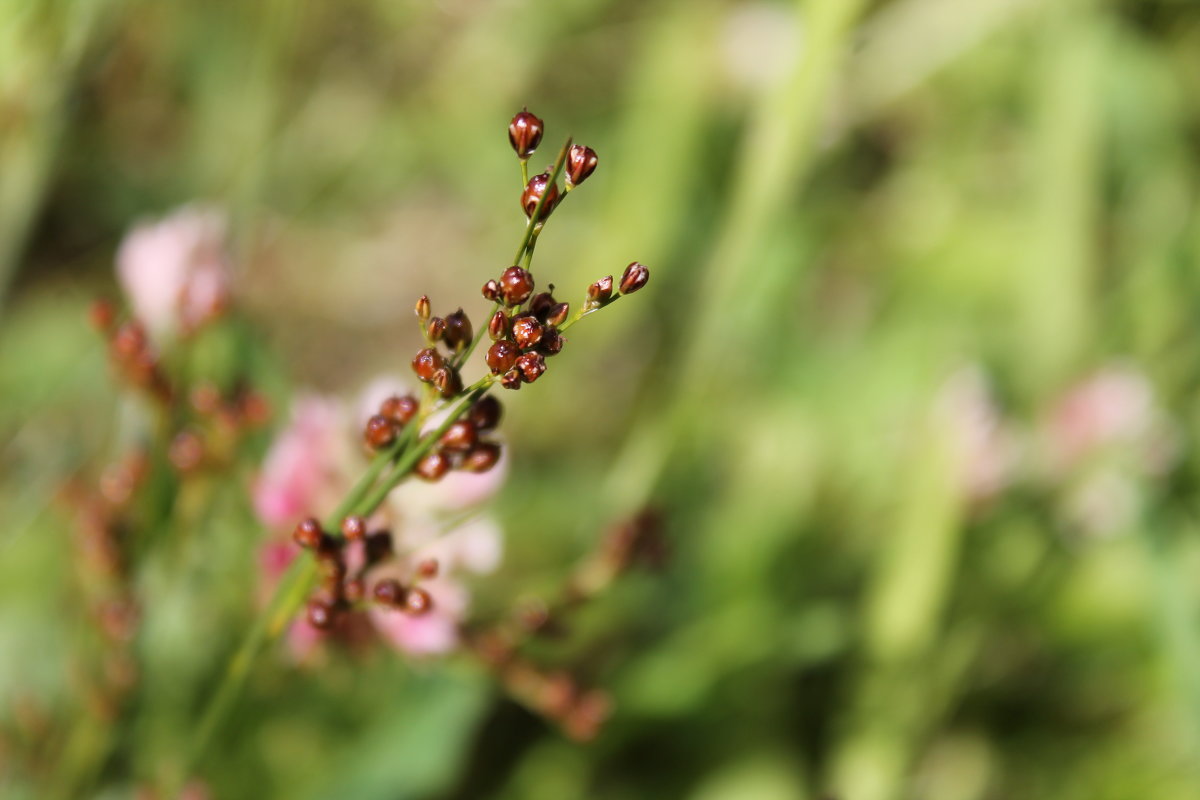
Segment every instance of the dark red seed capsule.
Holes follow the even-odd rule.
[[[542,120],[527,110],[523,110],[514,116],[510,122],[508,132],[511,145],[520,159],[525,160],[529,158],[539,145],[544,132],[544,125]]]
[[[374,564],[391,557],[394,552],[393,539],[391,533],[387,531],[378,531],[367,535],[365,542],[367,564]]]
[[[422,295],[418,300],[415,307],[415,312],[420,321],[424,323],[429,320],[431,313],[431,305],[428,296]]]
[[[446,328],[446,323],[445,319],[438,317],[433,317],[428,322],[426,326],[426,337],[429,342],[439,342],[444,336]]]
[[[598,161],[597,154],[589,147],[576,144],[571,147],[568,154],[565,170],[567,185],[572,186],[580,184],[595,171]]]
[[[493,279],[486,282],[483,286],[481,292],[484,298],[494,302],[498,302],[501,296],[499,282]]]
[[[529,298],[535,287],[534,279],[529,272],[518,266],[511,266],[502,273],[499,284],[499,289],[505,303],[510,306],[519,305]]]
[[[308,602],[307,607],[306,614],[308,622],[315,628],[319,630],[328,630],[333,626],[336,616],[334,608],[329,602],[321,599],[313,599]]]
[[[379,604],[394,608],[402,605],[405,599],[406,591],[397,580],[388,578],[376,582],[372,590],[372,597]]]
[[[461,308],[445,318],[445,330],[443,338],[447,346],[457,351],[471,342],[473,336],[473,327],[468,317]]]
[[[528,383],[532,383],[545,372],[546,368],[544,357],[540,354],[535,352],[528,352],[523,354],[517,359],[516,367],[521,373],[523,380]]]
[[[457,396],[463,389],[463,384],[459,373],[451,367],[444,367],[435,372],[432,383],[439,392],[444,398],[449,398]]]
[[[420,616],[430,611],[433,606],[433,601],[428,592],[419,587],[413,587],[407,592],[404,602],[403,611],[408,614],[415,616]]]
[[[462,461],[462,468],[467,471],[475,473],[485,472],[493,468],[500,459],[501,451],[500,445],[490,442],[479,442]]]
[[[301,521],[293,531],[293,539],[297,544],[306,549],[316,549],[320,547],[324,536],[319,523],[315,518],[310,517]]]
[[[499,400],[491,395],[485,395],[473,404],[467,413],[467,418],[479,432],[485,432],[494,429],[498,424],[502,415],[502,406]]]
[[[497,310],[489,322],[488,329],[489,337],[494,341],[505,338],[508,328],[508,317],[503,311]]]
[[[613,279],[611,275],[600,279],[589,286],[587,292],[587,296],[590,303],[594,305],[598,305],[602,304],[610,298],[613,286]]]
[[[530,299],[529,304],[528,311],[540,320],[544,320],[546,314],[551,308],[555,306],[555,301],[551,293],[547,292],[541,292],[536,294]]]
[[[407,424],[415,416],[419,409],[419,401],[411,395],[391,396],[380,405],[379,413],[393,420],[400,425]]]
[[[511,390],[519,390],[522,382],[522,376],[520,370],[515,367],[504,373],[499,382],[503,388]]]
[[[418,461],[414,469],[418,477],[431,482],[436,481],[443,477],[451,466],[449,458],[443,453],[439,451],[433,451]]]
[[[566,320],[569,313],[569,304],[564,302],[556,305],[547,312],[545,316],[545,320],[548,325],[559,326]]]
[[[551,327],[546,329],[538,348],[538,351],[544,355],[551,356],[558,354],[562,349],[565,340],[564,340],[557,328]]]
[[[364,439],[369,446],[374,449],[382,449],[393,443],[396,435],[396,424],[392,419],[378,414],[373,416],[368,421],[364,433]]]
[[[501,374],[511,369],[520,353],[520,349],[515,342],[503,339],[493,343],[486,354],[485,361],[493,374]]]
[[[447,429],[440,438],[439,442],[444,450],[452,452],[466,452],[471,450],[477,441],[477,432],[475,426],[467,420],[458,420]]]
[[[559,191],[557,186],[551,182],[549,173],[543,173],[530,178],[521,196],[521,205],[527,217],[532,217],[536,208],[545,194],[545,198],[538,218],[539,222],[543,221],[550,215],[559,198]]]
[[[417,353],[412,362],[412,369],[422,381],[431,382],[436,372],[443,367],[444,363],[442,356],[433,348],[424,348]]]
[[[513,337],[519,347],[525,350],[535,347],[541,340],[545,330],[539,321],[534,316],[523,316],[513,321],[512,328]]]
[[[628,265],[623,274],[619,284],[619,292],[623,295],[632,293],[645,286],[649,278],[649,272],[648,268],[638,262],[633,262]]]
[[[343,535],[347,540],[352,541],[360,540],[365,537],[367,528],[365,518],[359,515],[350,515],[343,519],[341,525],[341,531]]]

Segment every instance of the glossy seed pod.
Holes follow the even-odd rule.
[[[427,321],[425,334],[427,340],[433,344],[443,339],[446,328],[446,320],[440,317],[433,317]]]
[[[511,266],[502,273],[499,283],[499,291],[506,305],[513,306],[519,305],[529,298],[535,287],[533,276],[526,270],[518,266]]]
[[[449,458],[440,451],[433,451],[424,456],[414,467],[415,473],[424,480],[432,482],[438,480],[444,476],[451,466]]]
[[[480,432],[490,431],[497,427],[502,416],[502,405],[498,399],[491,395],[485,395],[473,404],[467,413],[467,418],[475,427]]]
[[[515,391],[521,389],[522,379],[522,375],[520,370],[514,367],[506,372],[500,379],[500,383],[503,388]]]
[[[333,627],[336,620],[336,613],[332,604],[323,599],[314,598],[307,603],[306,616],[310,625],[319,630],[327,630]]]
[[[587,295],[589,303],[596,305],[602,304],[611,297],[613,285],[613,280],[612,276],[607,276],[598,280],[589,286],[587,290]]]
[[[306,549],[316,550],[321,546],[324,535],[319,522],[314,518],[310,517],[300,521],[293,532],[293,540],[300,546]]]
[[[570,187],[581,183],[594,172],[598,163],[598,157],[594,150],[584,145],[575,144],[570,148],[565,168],[566,181]]]
[[[564,302],[556,305],[547,311],[545,317],[545,321],[548,325],[559,326],[566,321],[570,309],[569,304]]]
[[[412,362],[412,367],[417,376],[424,382],[431,382],[436,372],[444,366],[444,360],[438,351],[432,348],[424,348],[417,353]]]
[[[431,314],[431,304],[427,295],[422,295],[415,304],[415,314],[422,323],[428,322]]]
[[[419,587],[412,587],[407,591],[402,611],[413,616],[419,616],[429,612],[433,607],[433,602],[432,598],[427,591]]]
[[[443,338],[447,346],[457,351],[469,344],[473,336],[473,327],[471,321],[461,308],[445,318],[445,330]]]
[[[501,445],[490,442],[478,442],[462,461],[462,469],[475,473],[486,472],[494,467],[501,457]]]
[[[387,607],[398,608],[404,603],[406,592],[403,586],[395,579],[388,578],[377,581],[374,585],[371,593],[374,601]]]
[[[538,218],[539,222],[546,220],[553,210],[559,199],[559,188],[551,182],[549,173],[541,173],[530,178],[521,196],[521,205],[527,217],[532,217],[536,208],[545,194],[545,198]]]
[[[341,525],[341,531],[343,536],[349,541],[355,541],[363,539],[366,535],[367,526],[365,518],[359,515],[350,515],[343,519]]]
[[[443,450],[450,452],[468,452],[473,448],[477,440],[477,431],[474,425],[468,420],[459,420],[450,425],[440,438],[439,442]]]
[[[501,296],[499,282],[494,279],[489,279],[482,287],[481,292],[484,298],[494,302],[498,302]]]
[[[388,446],[394,442],[396,434],[396,425],[394,421],[387,417],[378,414],[369,418],[364,431],[364,439],[368,446],[377,450]]]
[[[502,310],[497,310],[489,321],[488,329],[489,337],[495,341],[505,338],[507,334],[509,321],[507,316]]]
[[[528,350],[538,345],[544,335],[544,328],[535,316],[523,316],[514,320],[512,324],[513,339],[522,350]]]
[[[550,292],[541,292],[534,295],[529,302],[528,311],[540,320],[544,320],[548,311],[555,306],[556,302],[553,296]]]
[[[526,160],[533,154],[540,143],[544,133],[544,124],[542,120],[527,110],[522,110],[511,119],[508,130],[510,143],[518,156],[521,160]]]
[[[463,385],[461,377],[458,372],[452,367],[447,366],[440,369],[435,372],[432,382],[443,398],[451,398],[456,396],[463,391]]]
[[[393,396],[386,399],[380,406],[379,413],[391,419],[400,425],[406,424],[414,418],[419,409],[419,401],[410,395]]]
[[[545,372],[546,366],[544,358],[541,354],[534,352],[527,352],[518,357],[515,367],[520,371],[522,379],[528,383],[532,383]]]
[[[638,262],[631,262],[625,270],[619,284],[619,292],[623,295],[633,293],[645,286],[649,278],[649,272],[648,268]]]
[[[551,356],[558,354],[562,349],[565,340],[561,335],[557,328],[551,327],[546,329],[537,350],[544,355]]]
[[[492,344],[485,357],[485,361],[493,374],[501,374],[511,369],[520,353],[520,349],[516,343],[510,340],[502,339]]]

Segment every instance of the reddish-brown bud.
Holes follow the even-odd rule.
[[[597,154],[589,147],[576,144],[569,149],[565,170],[567,186],[573,186],[581,183],[595,171],[598,161]]]
[[[494,429],[498,424],[502,415],[502,406],[499,400],[491,395],[485,395],[473,404],[467,413],[467,418],[475,427],[478,431],[483,432]]]
[[[443,449],[452,452],[466,452],[472,449],[477,440],[477,432],[475,426],[467,420],[457,420],[442,435],[439,440]]]
[[[508,131],[511,145],[521,160],[526,160],[532,155],[540,143],[544,132],[544,125],[542,120],[527,110],[522,110],[511,119]]]
[[[451,398],[456,396],[464,390],[462,380],[457,370],[451,367],[443,367],[435,372],[432,383],[439,392],[444,398]]]
[[[414,418],[419,409],[419,401],[411,395],[393,396],[386,399],[380,406],[379,413],[393,420],[399,425],[405,425]]]
[[[388,578],[377,581],[372,589],[372,598],[379,604],[395,608],[403,604],[406,592],[403,586],[395,579]]]
[[[446,326],[443,338],[447,346],[457,351],[471,342],[473,335],[473,327],[469,318],[460,307],[459,309],[445,318]]]
[[[519,347],[526,351],[534,347],[542,340],[544,329],[540,322],[534,316],[523,316],[513,321],[512,326],[513,337]]]
[[[523,380],[528,383],[532,383],[545,372],[546,368],[544,357],[540,354],[535,352],[528,352],[523,354],[517,359],[516,367],[521,373]]]
[[[587,290],[587,296],[589,304],[595,306],[601,305],[611,297],[613,285],[613,279],[611,275],[600,279],[589,286]]]
[[[434,348],[425,348],[418,352],[412,362],[412,369],[422,381],[431,382],[436,372],[445,365],[442,357]]]
[[[350,515],[343,519],[341,525],[341,531],[344,537],[349,541],[355,541],[363,539],[366,534],[367,527],[365,518],[359,515]]]
[[[533,277],[529,272],[518,266],[511,266],[502,273],[499,284],[501,293],[506,304],[510,306],[519,305],[529,298],[535,287],[535,283]]]
[[[318,549],[322,544],[324,536],[320,524],[315,518],[309,517],[299,522],[293,532],[293,539],[300,547],[313,550]]]
[[[505,338],[508,328],[508,317],[503,311],[497,310],[489,322],[488,329],[489,337],[494,341]]]
[[[432,451],[415,464],[414,470],[419,477],[427,481],[437,481],[446,474],[450,467],[450,460],[445,454],[439,451]]]
[[[503,339],[493,343],[486,354],[485,361],[493,374],[501,374],[511,369],[520,353],[520,349],[515,342]]]
[[[520,370],[514,367],[506,372],[500,379],[500,383],[503,388],[511,390],[519,390],[522,382],[522,378]]]
[[[367,534],[365,542],[366,559],[368,565],[375,564],[391,557],[394,553],[393,538],[390,532],[385,530]]]
[[[403,611],[408,614],[415,616],[419,616],[424,614],[431,610],[433,606],[433,601],[428,592],[419,587],[412,587],[406,594],[404,601]]]
[[[527,217],[532,217],[536,208],[545,194],[545,198],[538,218],[539,222],[544,221],[553,210],[559,198],[558,186],[551,182],[549,173],[541,173],[530,178],[521,196],[521,205]]]
[[[551,327],[546,329],[538,348],[538,351],[547,356],[552,356],[558,354],[562,349],[565,340],[564,340],[557,328]]]
[[[649,278],[649,272],[648,268],[638,262],[633,262],[628,265],[623,274],[619,286],[619,292],[623,295],[632,293],[645,286]]]
[[[416,572],[419,577],[426,579],[431,579],[437,577],[439,570],[439,563],[437,559],[433,558],[421,560],[416,566]]]
[[[434,343],[440,341],[444,337],[447,325],[446,320],[440,317],[433,317],[427,322],[426,329],[426,337],[429,342]]]
[[[564,302],[556,305],[549,309],[545,316],[545,320],[548,325],[559,326],[566,320],[569,313],[569,304]]]
[[[499,302],[501,294],[499,282],[493,279],[486,282],[483,286],[481,292],[484,298],[494,302]]]
[[[462,468],[467,471],[475,473],[485,472],[494,467],[499,460],[501,453],[500,445],[490,442],[479,442],[468,454],[462,463]]]
[[[422,295],[416,303],[415,312],[419,320],[424,323],[429,320],[431,313],[431,306],[430,301],[427,295]]]
[[[556,304],[553,295],[549,292],[540,292],[532,297],[529,302],[528,311],[540,320],[544,320],[546,313]]]
[[[336,618],[335,610],[332,604],[322,599],[314,599],[308,601],[306,612],[308,622],[315,628],[319,630],[329,630],[333,625]]]
[[[364,433],[364,440],[372,449],[382,449],[393,443],[396,435],[396,425],[393,419],[378,414],[371,417],[367,422]]]

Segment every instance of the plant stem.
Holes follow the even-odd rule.
[[[549,187],[556,183],[563,170],[573,140],[568,137],[556,160],[550,176],[546,191],[544,191],[530,216],[523,236],[512,262],[515,265],[519,265],[532,238],[544,205],[550,194]]]

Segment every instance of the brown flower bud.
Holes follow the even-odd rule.
[[[587,296],[589,304],[593,306],[597,306],[601,305],[609,299],[611,295],[613,286],[613,279],[611,275],[600,279],[589,286],[587,290]]]
[[[495,341],[505,338],[508,327],[508,316],[502,311],[498,309],[489,322],[488,329],[490,338]]]
[[[442,356],[434,348],[424,348],[417,353],[412,362],[412,367],[414,371],[421,380],[427,382],[432,382],[435,373],[445,365]]]
[[[499,460],[501,453],[500,445],[490,442],[479,442],[467,455],[462,463],[462,469],[475,473],[483,473],[494,467]]]
[[[456,396],[464,390],[462,380],[457,370],[451,367],[443,367],[435,372],[432,383],[439,392],[444,398],[451,398]]]
[[[595,171],[598,161],[597,154],[589,147],[576,144],[569,149],[565,172],[568,186],[573,186],[581,183]]]
[[[544,355],[551,356],[558,354],[562,349],[565,340],[564,340],[557,328],[551,327],[546,329],[537,350]]]
[[[433,601],[428,592],[419,587],[412,587],[406,594],[402,611],[413,616],[419,616],[424,614],[431,610],[433,606]]]
[[[364,439],[369,446],[374,449],[383,449],[394,442],[396,434],[396,425],[393,419],[378,414],[371,417],[367,422],[364,433]]]
[[[510,306],[521,305],[532,293],[535,286],[533,277],[529,272],[518,266],[511,266],[502,273],[499,284],[500,291],[506,304]]]
[[[539,321],[534,316],[523,316],[513,321],[512,328],[513,337],[519,347],[525,350],[535,347],[541,340],[545,330]]]
[[[528,383],[532,383],[545,372],[546,368],[544,357],[540,354],[535,352],[528,352],[519,356],[516,362],[516,367],[521,373],[523,380]]]
[[[309,517],[299,522],[293,532],[293,540],[301,547],[312,550],[318,549],[322,544],[324,536],[320,524],[315,518]]]
[[[648,268],[638,262],[631,262],[624,271],[619,286],[619,292],[623,295],[632,293],[645,286],[649,278],[649,272]]]
[[[529,302],[528,311],[540,320],[544,320],[546,314],[551,308],[555,306],[555,301],[551,292],[540,292],[532,297]]]
[[[375,602],[388,607],[397,608],[403,604],[406,592],[403,586],[395,579],[388,578],[377,581],[372,589],[372,596]]]
[[[506,372],[500,379],[500,383],[503,388],[511,390],[519,390],[522,382],[522,378],[520,370],[514,367]]]
[[[500,298],[500,286],[497,280],[489,279],[483,286],[481,292],[484,298],[494,302],[498,302]]]
[[[445,321],[446,325],[444,336],[444,340],[447,346],[457,351],[471,342],[473,335],[473,325],[468,317],[461,308],[447,316]]]
[[[569,304],[564,302],[556,305],[549,309],[545,316],[545,321],[548,325],[559,326],[566,320],[569,313]]]
[[[427,340],[432,343],[436,343],[444,337],[447,325],[446,320],[440,317],[433,317],[427,322],[425,335]]]
[[[542,120],[527,110],[523,110],[512,118],[508,129],[510,142],[514,150],[522,161],[529,158],[540,144],[544,131],[544,125]]]
[[[306,612],[308,622],[315,628],[319,630],[328,630],[335,624],[336,614],[333,605],[325,600],[315,598],[308,601]]]
[[[416,566],[416,572],[419,577],[426,579],[431,579],[437,577],[439,570],[439,563],[437,559],[433,558],[421,560]]]
[[[449,458],[442,452],[436,450],[427,454],[415,465],[414,470],[419,477],[427,481],[437,481],[446,474],[450,467]]]
[[[485,357],[486,363],[493,374],[501,374],[511,369],[520,353],[519,347],[511,340],[502,339],[493,343]]]
[[[452,452],[467,452],[473,448],[477,440],[477,432],[475,426],[467,420],[457,420],[441,436],[439,442],[444,450]]]
[[[366,520],[361,515],[350,515],[343,519],[341,525],[341,531],[344,537],[349,541],[355,541],[363,539],[366,534]]]
[[[379,413],[393,420],[399,425],[405,425],[414,418],[419,409],[419,401],[410,395],[393,396],[386,399],[380,406]]]
[[[429,320],[431,313],[431,306],[430,301],[427,295],[422,295],[416,303],[415,312],[419,320],[424,323]]]
[[[473,404],[467,413],[467,418],[479,432],[485,432],[494,429],[498,424],[502,415],[502,406],[499,400],[491,395],[485,395]]]
[[[542,196],[546,196],[537,221],[543,222],[553,210],[559,199],[559,191],[557,185],[551,182],[549,173],[541,173],[530,178],[521,196],[521,205],[527,216],[531,218]]]

